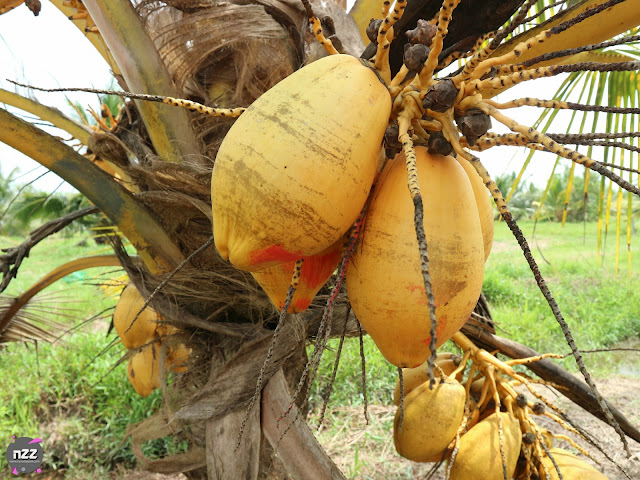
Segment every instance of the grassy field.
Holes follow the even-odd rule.
[[[135,462],[128,443],[122,441],[127,424],[142,420],[158,408],[160,401],[159,391],[144,399],[135,395],[127,380],[124,366],[113,367],[124,351],[120,344],[111,345],[114,335],[106,336],[108,318],[89,324],[66,340],[66,347],[11,345],[0,352],[0,430],[8,440],[12,435],[48,438],[46,468],[64,470],[68,478],[105,478],[106,472],[117,467],[133,467]],[[533,225],[524,223],[522,227],[541,269],[580,347],[584,349],[602,348],[637,337],[640,330],[640,298],[637,293],[640,268],[640,254],[634,254],[630,270],[627,261],[627,247],[621,243],[620,268],[615,272],[615,240],[610,236],[604,258],[599,265],[596,249],[596,224],[570,224],[565,227],[552,223],[539,224],[533,237]],[[487,262],[484,289],[500,334],[542,351],[568,352],[566,341],[535,283],[517,244],[503,223],[498,223],[492,255]],[[373,446],[388,445],[388,433],[383,440],[381,432],[389,432],[393,419],[391,400],[397,371],[380,356],[370,338],[365,338],[367,397],[377,429],[361,430],[358,443],[341,446],[350,455],[344,471],[352,478],[359,478],[368,460],[358,452]],[[359,342],[352,339],[345,342],[325,424],[319,435],[323,442],[335,442],[344,437],[344,430],[363,405]],[[81,239],[56,236],[37,246],[25,261],[18,277],[5,293],[14,296],[53,268],[71,258],[98,253],[99,247],[80,244]],[[118,274],[112,269],[95,270],[49,287],[50,297],[43,305],[49,312],[51,301],[67,306],[59,296],[66,295],[82,313],[77,320],[57,317],[70,324],[113,306],[114,298],[106,299],[95,284]],[[616,372],[638,375],[638,354],[595,353],[586,356],[587,364],[600,376]],[[322,361],[321,369],[311,395],[312,423],[316,421],[331,376],[337,345],[336,339]],[[167,440],[147,444],[147,453],[160,455],[180,448]],[[405,478],[416,473],[411,467],[398,462],[393,478]],[[14,246],[18,240],[0,237],[0,247]],[[7,471],[3,455],[0,461],[0,472]],[[564,360],[566,368],[573,368],[572,361]],[[640,235],[634,234],[633,241],[638,242]]]

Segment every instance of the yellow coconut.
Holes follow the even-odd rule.
[[[498,414],[502,421],[504,440],[503,444],[506,461],[507,478],[512,478],[520,452],[522,437],[519,421],[508,413],[493,414],[478,423],[461,437],[459,448],[452,467],[450,480],[503,480],[503,464],[500,445]]]
[[[412,391],[405,399],[404,417],[401,429],[399,424],[400,416],[400,408],[397,412],[394,421],[394,441],[397,452],[402,456],[410,460],[420,462],[433,462],[441,460],[446,448],[454,438],[462,421],[466,396],[464,387],[457,380],[445,379],[438,382],[434,388],[430,390],[429,383],[424,383]]]
[[[154,342],[144,347],[130,358],[127,371],[129,380],[134,389],[140,396],[145,397],[151,394],[154,390],[160,386],[161,377],[159,363],[160,346],[158,342]]]
[[[358,59],[347,55],[334,55],[323,58],[304,67],[283,80],[256,100],[238,119],[225,137],[218,152],[212,174],[212,206],[215,243],[220,255],[241,270],[255,271],[322,252],[340,239],[355,221],[368,195],[376,172],[383,134],[387,125],[391,106],[390,95],[375,73]]]
[[[429,380],[427,373],[427,361],[418,367],[412,368],[402,368],[403,378],[403,383],[405,399],[410,392],[416,388]],[[460,358],[455,356],[450,352],[439,352],[434,363],[447,375],[451,374],[459,365]],[[397,378],[394,394],[394,404],[399,406],[401,397],[400,390],[400,382]],[[434,368],[434,376],[438,377],[442,376],[440,370]],[[462,377],[462,373],[456,376],[456,380],[460,381]]]
[[[550,452],[559,468],[564,480],[607,480],[607,477],[593,467],[569,452],[559,448],[552,448]],[[559,480],[558,474],[550,458],[546,456],[542,458],[542,463],[551,480]],[[541,473],[541,478],[546,478],[545,476]]]
[[[494,218],[493,201],[491,196],[482,179],[473,166],[469,162],[464,159],[458,158],[459,163],[461,164],[467,174],[472,186],[478,210],[483,237],[485,261],[488,257],[492,247],[494,235]]]
[[[304,257],[300,280],[287,313],[296,313],[304,311],[310,304],[317,293],[332,275],[338,266],[343,245],[345,240],[341,239],[325,251],[315,255]],[[254,278],[268,295],[271,300],[278,310],[282,310],[284,305],[296,262],[292,261],[273,266],[258,272],[251,272]]]
[[[425,292],[414,225],[414,207],[408,191],[404,155],[400,154],[388,163],[380,178],[368,212],[360,245],[356,250],[347,272],[346,284],[353,311],[387,360],[399,367],[416,367],[425,362],[429,354],[430,333],[429,306]],[[465,171],[453,157],[429,154],[425,148],[416,147],[417,164],[424,205],[424,227],[428,246],[429,268],[435,301],[437,321],[437,346],[442,344],[461,328],[475,307],[481,291],[485,259],[481,227],[473,189]]]
[[[134,285],[130,284],[125,287],[116,305],[113,317],[113,323],[115,329],[126,348],[131,349],[145,344],[154,339],[158,321],[162,318],[156,311],[149,307],[145,308],[135,321],[133,321],[136,316],[146,301],[141,295]]]

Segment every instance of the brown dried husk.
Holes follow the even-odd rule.
[[[147,25],[160,56],[179,91],[184,92],[184,97],[212,106],[227,108],[249,105],[264,92],[297,69],[303,63],[303,44],[299,33],[305,18],[284,4],[271,15],[266,11],[264,6],[252,4],[216,3],[205,7],[200,1],[197,8],[187,7],[185,2],[179,2],[182,12],[169,7],[156,8],[146,15]],[[214,158],[218,147],[234,120],[226,118],[217,118],[194,115],[193,125],[200,141],[203,154],[210,159]]]
[[[162,386],[164,403],[161,412],[130,428],[134,453],[145,469],[158,472],[200,472],[203,466],[206,425],[208,420],[246,407],[252,396],[278,319],[278,312],[252,277],[224,262],[212,246],[194,257],[157,292],[150,304],[167,322],[181,329],[183,333],[163,340],[163,349],[182,341],[192,349],[186,372],[171,374],[171,384]],[[184,97],[217,107],[248,106],[265,91],[309,61],[327,53],[318,49],[308,28],[306,15],[299,0],[260,0],[253,4],[176,0],[163,2],[143,1],[138,6],[138,10],[174,82]],[[213,158],[233,119],[221,119],[192,114],[193,124],[201,144],[202,157],[187,158],[178,163],[167,163],[155,156],[134,104],[128,103],[113,134],[128,148],[130,158],[123,168],[139,188],[136,198],[149,209],[186,257],[204,244],[212,235],[210,183]],[[264,375],[263,386],[279,368],[284,368],[290,385],[295,385],[306,362],[306,342],[315,336],[328,291],[326,286],[305,314],[287,317],[270,365]],[[151,275],[137,259],[128,255],[115,237],[116,251],[131,280],[146,299],[167,277]],[[188,452],[159,459],[144,458],[141,443],[169,435],[189,443]],[[345,296],[340,295],[330,319],[333,336],[342,334],[346,305]],[[261,448],[261,472],[272,467],[273,459],[268,448]],[[338,34],[353,22],[343,11],[341,19],[332,14]],[[319,16],[335,6],[318,2],[313,6]],[[346,37],[356,38],[358,43],[352,50],[356,55],[363,49],[354,23],[354,32]],[[350,336],[358,333],[353,315],[346,329]]]

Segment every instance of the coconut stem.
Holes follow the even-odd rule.
[[[366,361],[364,351],[363,334],[362,327],[358,321],[359,342],[360,350],[361,366],[361,370],[363,398],[363,405],[365,421],[368,426],[370,421],[368,411],[368,400],[366,386]]]
[[[399,416],[398,425],[398,431],[401,433],[404,419],[405,394],[403,371],[401,367],[397,368],[399,382],[400,392]]]
[[[318,430],[321,428],[330,397],[337,373],[342,350],[346,334],[346,330],[348,321],[351,311],[350,305],[348,303],[346,310],[345,321],[344,319],[343,330],[340,339],[337,351],[331,378],[328,387],[327,392],[324,397],[322,406],[320,412],[318,423]]]
[[[401,115],[398,119],[399,129],[399,140],[402,144],[405,156],[409,190],[414,206],[414,225],[419,249],[421,272],[429,307],[430,323],[430,355],[427,364],[427,372],[432,389],[436,383],[433,371],[436,355],[437,333],[436,335],[437,319],[435,309],[435,302],[429,270],[429,263],[426,237],[424,229],[424,210],[420,188],[418,181],[418,175],[415,150],[408,130],[411,120],[406,116]]]
[[[241,444],[241,440],[248,420],[251,412],[262,390],[262,386],[265,372],[269,365],[277,342],[278,337],[282,329],[286,315],[300,280],[304,259],[298,259],[295,264],[291,282],[287,292],[284,304],[279,316],[278,322],[275,330],[265,359],[259,373],[257,382],[253,397],[249,403],[245,416],[240,427],[237,442],[234,450],[237,450]]]

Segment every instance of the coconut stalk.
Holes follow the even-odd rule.
[[[560,393],[596,417],[606,423],[607,421],[594,395],[586,384],[550,360],[545,359],[527,364],[529,369],[546,381],[564,387],[556,390]],[[537,357],[540,353],[515,341],[498,336],[476,325],[466,325],[460,330],[482,348],[491,351],[496,350],[513,359]],[[624,432],[628,436],[640,444],[640,431],[618,410],[613,406],[608,404],[610,410]]]

